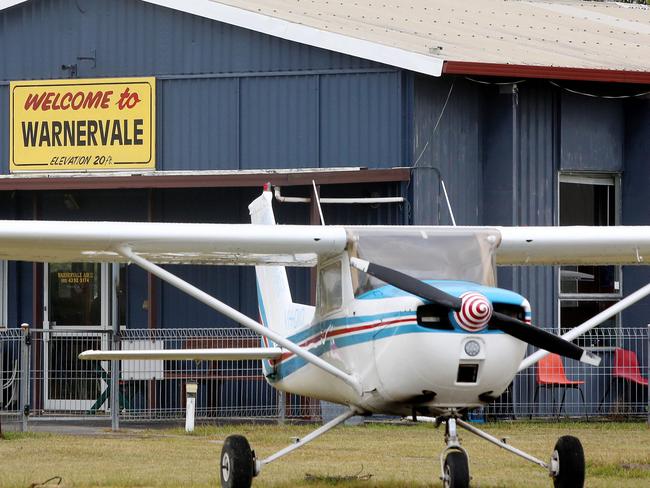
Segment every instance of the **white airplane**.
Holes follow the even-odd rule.
[[[439,456],[444,487],[468,487],[470,482],[468,454],[459,442],[458,426],[549,471],[555,487],[583,487],[585,467],[583,449],[577,437],[561,436],[548,463],[521,451],[461,420],[465,411],[488,404],[502,394],[518,372],[551,352],[595,366],[601,359],[569,342],[599,323],[598,317],[560,338],[532,325],[528,300],[516,293],[495,287],[496,265],[577,264],[639,264],[650,251],[650,227],[394,227],[316,226],[275,225],[269,188],[249,206],[252,224],[199,224],[21,221],[0,221],[0,259],[52,262],[104,261],[133,263],[262,336],[260,348],[117,351],[85,351],[81,359],[102,360],[131,359],[262,360],[265,378],[276,389],[347,405],[348,411],[291,445],[264,459],[258,459],[243,435],[226,438],[219,463],[222,487],[249,487],[264,466],[292,452],[355,415],[389,414],[435,417],[437,424],[445,424],[445,448]],[[244,264],[256,266],[261,324],[158,266],[165,263]],[[293,303],[285,270],[284,266],[318,266],[317,306]],[[650,294],[649,284],[608,311],[609,315]],[[541,349],[524,360],[528,343]]]

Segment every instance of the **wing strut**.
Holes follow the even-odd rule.
[[[166,282],[233,320],[261,335],[266,337],[280,346],[292,352],[306,361],[342,380],[354,389],[357,393],[361,394],[361,385],[357,379],[289,340],[285,337],[263,326],[247,316],[155,264],[134,253],[129,246],[119,246],[116,251],[121,255]]]

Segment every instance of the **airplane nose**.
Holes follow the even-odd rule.
[[[453,318],[460,327],[469,332],[477,332],[485,328],[492,317],[493,309],[491,302],[483,295],[477,292],[466,292],[461,295],[462,304],[460,310],[453,312]]]

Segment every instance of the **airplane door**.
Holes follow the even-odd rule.
[[[107,390],[108,362],[80,361],[77,354],[87,349],[106,349],[108,342],[106,331],[110,329],[111,265],[104,263],[45,263],[44,276],[44,387],[44,407],[48,410],[104,410],[109,402],[100,400]]]

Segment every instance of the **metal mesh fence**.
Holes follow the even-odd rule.
[[[185,400],[185,387],[188,382],[196,382],[198,386],[196,410],[196,418],[294,418],[315,419],[320,416],[320,402],[295,395],[285,395],[272,388],[264,379],[260,361],[252,360],[224,361],[189,361],[185,360],[161,361],[122,361],[121,376],[124,403],[121,412],[121,419],[137,419],[178,418],[184,416]],[[122,331],[121,340],[123,349],[182,349],[259,347],[260,337],[247,329],[235,328],[220,329],[179,329],[133,330]]]
[[[23,334],[21,329],[2,329],[0,332],[0,423],[13,422],[22,420],[22,413],[20,408],[21,402],[21,377],[23,379],[21,357],[21,346],[23,343]]]
[[[144,421],[185,418],[186,385],[191,382],[197,383],[196,419],[296,419],[317,420],[321,418],[321,403],[314,399],[278,392],[265,382],[260,361],[192,361],[182,360],[162,361],[138,360],[120,361],[117,388],[112,388],[111,361],[80,361],[76,356],[85,349],[174,349],[259,347],[260,337],[244,328],[185,328],[180,329],[143,329],[123,330],[116,342],[111,332],[88,329],[57,331],[32,329],[27,336],[22,329],[0,330],[0,421],[26,421],[25,411],[32,417],[107,418],[111,413],[111,392],[117,393],[119,418],[123,421]],[[628,418],[648,416],[649,337],[647,328],[596,328],[579,343],[603,357],[600,367],[592,367],[575,361],[556,358],[542,362],[520,373],[499,399],[483,409],[470,415],[476,419],[551,417],[596,417]]]
[[[577,417],[602,416],[616,418],[649,416],[648,389],[649,358],[648,343],[648,328],[605,328],[598,327],[576,341],[581,347],[585,347],[602,358],[600,366],[594,367],[572,360],[552,356],[521,372],[499,400],[489,405],[485,410],[487,417],[504,418],[548,417]],[[529,353],[536,352],[535,348],[529,347]]]

